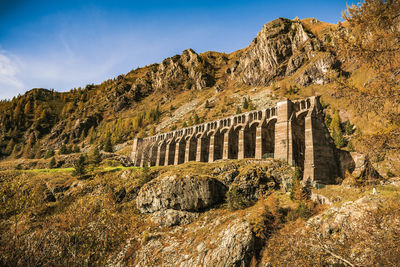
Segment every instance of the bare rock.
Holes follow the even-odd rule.
[[[350,201],[345,203],[340,207],[333,207],[321,214],[313,217],[307,222],[308,225],[321,229],[324,235],[328,235],[336,232],[340,232],[346,225],[346,228],[358,227],[362,221],[363,216],[368,212],[372,211],[377,209],[381,200],[377,197],[371,196],[366,196],[354,201]]]
[[[169,227],[179,225],[184,225],[189,224],[199,216],[199,213],[183,211],[182,211],[170,209],[166,210],[162,210],[154,212],[151,217],[152,222],[153,222],[160,225],[161,226],[167,226]]]
[[[375,170],[370,161],[367,155],[361,154],[356,152],[352,152],[351,155],[355,163],[354,170],[352,173],[353,176],[357,178],[361,177],[364,178],[364,177],[371,178],[379,178],[381,177],[379,173]]]
[[[307,85],[311,83],[315,83],[322,84],[327,82],[327,70],[334,65],[335,61],[329,53],[322,53],[323,49],[320,42],[312,33],[308,32],[299,20],[291,20],[279,18],[264,25],[262,29],[250,45],[241,56],[232,70],[233,77],[238,77],[239,81],[245,84],[254,85],[268,85],[275,77],[287,76],[292,75],[302,68],[302,72],[298,75],[297,82],[302,85]],[[324,56],[320,56],[321,52]]]
[[[310,197],[313,202],[320,204],[325,204],[332,205],[331,201],[326,197],[322,195],[318,194],[312,193]]]
[[[192,223],[189,231],[184,227],[176,227],[169,231],[163,232],[149,233],[146,242],[141,241],[139,236],[134,240],[128,240],[126,245],[121,252],[109,261],[108,266],[123,266],[122,261],[128,259],[136,266],[179,266],[183,267],[188,266],[250,266],[251,259],[255,253],[255,237],[250,225],[245,219],[236,217],[235,215],[219,217],[209,216],[206,215]],[[140,247],[127,256],[127,252],[135,245]]]
[[[173,176],[159,177],[147,183],[140,189],[137,199],[137,206],[140,211],[144,213],[153,212],[161,210],[171,209],[187,211],[199,211],[209,208],[223,200],[226,190],[225,186],[216,179],[207,177],[197,177],[187,176],[180,179],[175,175]]]

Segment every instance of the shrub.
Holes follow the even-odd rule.
[[[288,211],[287,220],[290,221],[294,221],[299,218],[305,219],[306,220],[312,216],[312,211],[310,207],[304,202],[302,201],[303,202],[299,202],[296,208],[296,209]]]
[[[84,175],[86,172],[86,160],[84,155],[80,155],[79,159],[74,162],[74,168],[73,175],[80,176]]]
[[[243,109],[248,109],[249,107],[249,102],[247,98],[245,96],[243,99],[243,105],[242,103]]]
[[[231,210],[243,209],[251,205],[250,201],[246,199],[245,195],[243,193],[237,185],[233,185],[227,193],[227,199],[228,205]]]
[[[92,148],[89,154],[89,161],[91,164],[98,165],[101,161],[101,156],[99,150],[97,146],[96,146]]]
[[[211,108],[211,106],[208,100],[206,100],[205,105],[204,107],[207,108]]]
[[[57,164],[55,159],[53,156],[51,160],[49,163],[49,168],[51,169],[55,168]]]
[[[55,151],[53,149],[49,149],[46,153],[45,155],[45,159],[48,159],[54,156],[55,155]]]
[[[141,187],[148,182],[152,180],[152,177],[150,173],[150,167],[146,166],[144,167],[143,167],[142,171],[139,177],[138,184],[139,187]]]
[[[112,153],[113,151],[113,146],[111,140],[111,135],[109,134],[108,133],[106,139],[104,143],[103,149],[105,152],[109,152]]]
[[[392,178],[390,177],[395,177],[395,174],[393,173],[389,170],[387,172],[387,177]]]
[[[72,152],[75,153],[79,153],[80,152],[80,148],[78,147],[79,146],[75,144],[72,149]]]

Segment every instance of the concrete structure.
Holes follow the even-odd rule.
[[[320,183],[330,183],[338,176],[334,150],[329,133],[324,124],[322,108],[318,97],[314,96],[300,101],[293,101],[287,100],[280,102],[274,107],[245,113],[157,135],[141,139],[134,139],[132,158],[135,166],[157,166],[176,165],[190,161],[211,162],[221,159],[234,159],[253,158],[260,159],[269,157],[283,160],[292,165],[299,166],[304,172],[304,179]]]

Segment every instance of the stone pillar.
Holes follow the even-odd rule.
[[[255,153],[255,158],[258,159],[262,159],[262,147],[263,143],[262,136],[262,127],[260,124],[256,129],[256,136]]]
[[[337,158],[335,154],[336,147],[330,137],[330,133],[325,124],[321,106],[318,97],[311,97],[310,99],[311,104],[307,115],[305,118],[305,137],[304,173],[303,180],[311,182],[315,187],[318,184],[329,184],[336,183],[335,179],[341,175],[339,169]]]
[[[157,155],[156,162],[156,166],[160,166],[161,154],[161,150],[162,144],[163,143],[157,145]]]
[[[309,113],[305,118],[305,154],[304,167],[304,171],[303,175],[304,179],[308,179],[312,181],[314,181],[315,172],[314,157],[314,147],[312,117],[311,112],[309,112]]]
[[[188,162],[189,160],[190,150],[190,146],[191,138],[193,137],[191,137],[186,141],[185,150],[184,163]]]
[[[143,150],[140,156],[139,165],[140,167],[144,167],[144,155]]]
[[[153,155],[154,153],[154,146],[158,145],[156,143],[150,146],[149,155],[149,159],[148,166],[152,166],[153,158],[155,155]],[[157,158],[155,161],[155,165],[157,160]]]
[[[169,154],[170,148],[172,141],[166,144],[166,152],[165,157],[164,166],[167,166],[169,161]]]
[[[245,135],[244,132],[244,128],[243,128],[239,130],[238,135],[238,147],[239,145],[238,152],[238,159],[244,159],[245,153],[245,149],[244,145],[245,143],[244,139]]]
[[[204,144],[203,143],[203,138],[198,138],[197,146],[196,155],[196,161],[201,162],[201,157],[202,149]]]
[[[175,152],[175,156],[174,165],[178,165],[179,159],[179,153],[180,147],[181,143],[180,145],[180,140],[176,142]]]
[[[209,153],[209,158],[208,162],[214,162],[215,158],[215,133],[214,133],[210,136]]]
[[[225,132],[223,136],[223,150],[222,159],[228,159],[229,157],[228,158],[229,150],[229,136],[230,130],[229,130]]]
[[[140,151],[142,148],[143,139],[141,138],[135,138],[133,141],[133,146],[132,151],[131,158],[133,162],[134,166],[139,166],[140,164],[140,153],[141,155]]]
[[[293,137],[291,124],[292,108],[292,101],[288,100],[277,103],[277,121],[275,127],[275,145],[274,158],[283,160],[292,165],[294,159],[293,156],[293,143],[292,141]]]

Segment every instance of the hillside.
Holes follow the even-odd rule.
[[[254,108],[267,105],[284,96],[277,91],[279,81],[290,77],[285,86],[289,89],[290,85],[305,86],[312,84],[323,84],[328,81],[324,72],[334,65],[335,60],[332,53],[326,51],[321,41],[299,21],[292,21],[285,19],[278,19],[265,25],[249,47],[230,54],[224,54],[216,52],[207,52],[199,55],[191,49],[186,50],[181,54],[166,59],[161,63],[134,70],[98,85],[89,85],[84,88],[73,89],[66,93],[51,92],[44,89],[34,89],[10,101],[1,103],[1,115],[2,155],[6,156],[11,154],[15,157],[38,157],[41,153],[23,153],[28,148],[22,147],[24,143],[32,148],[39,142],[41,149],[53,148],[57,149],[63,144],[86,144],[104,140],[108,132],[112,132],[112,140],[114,144],[125,142],[137,135],[144,136],[155,132],[152,127],[157,126],[156,131],[163,131],[189,123],[189,112],[196,112],[200,120],[206,120],[228,114],[233,114],[240,105],[244,96],[250,96]],[[211,109],[203,109],[206,101],[210,103]],[[153,105],[148,103],[159,103],[158,109]]]
[[[248,98],[251,102],[247,109],[255,109],[272,105],[284,97],[296,99],[317,94],[322,95],[322,99],[331,115],[338,109],[343,122],[349,120],[359,129],[361,134],[374,134],[387,128],[383,126],[377,110],[363,114],[352,98],[360,99],[353,91],[337,92],[343,79],[352,84],[365,79],[364,67],[357,62],[341,62],[338,47],[335,43],[340,33],[346,30],[341,27],[321,22],[315,19],[291,20],[281,18],[265,24],[251,44],[245,48],[230,54],[211,52],[199,54],[189,49],[160,63],[136,69],[97,85],[88,85],[84,88],[75,88],[68,92],[64,93],[42,89],[33,89],[22,96],[0,103],[0,152],[3,158],[10,160],[16,158],[42,158],[48,149],[58,150],[62,145],[83,147],[98,144],[102,145],[109,137],[113,145],[121,144],[138,136],[142,137],[233,114],[243,111],[243,98]],[[352,148],[364,152],[370,150],[364,142],[352,142]],[[380,151],[376,152],[395,160],[398,148],[389,149],[388,153]],[[394,164],[394,172],[398,172],[399,164]],[[387,102],[381,104],[388,108]]]
[[[211,51],[199,54],[190,49],[157,63],[130,71],[96,85],[92,84],[65,92],[37,88],[0,104],[0,266],[293,266],[396,266],[400,260],[400,88],[399,84],[400,52],[400,1],[366,1],[361,5],[347,8],[344,23],[330,24],[313,18],[292,20],[279,18],[265,24],[248,46],[230,54]],[[354,164],[326,184],[311,184],[303,178],[302,165],[295,167],[281,160],[265,159],[218,160],[211,163],[191,161],[179,165],[134,167],[131,156],[133,138],[149,136],[252,110],[274,106],[283,99],[302,99],[316,95],[321,95],[319,114],[321,133],[337,153],[338,167]]]

